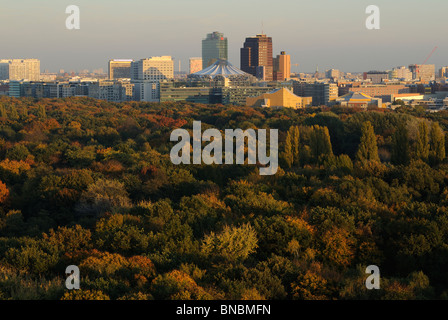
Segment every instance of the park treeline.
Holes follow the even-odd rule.
[[[276,109],[182,103],[109,102],[87,98],[40,99],[1,97],[0,102],[0,299],[332,299],[448,299],[448,167],[445,132],[448,128],[448,112],[429,113],[422,108],[400,107],[396,110],[337,108]],[[280,168],[274,176],[259,175],[259,165],[173,165],[170,160],[170,134],[176,127],[191,130],[194,119],[202,122],[202,129],[278,129]],[[65,268],[74,264],[80,268],[81,290],[67,290]],[[381,273],[380,289],[366,290],[366,268],[369,264],[378,266]]]

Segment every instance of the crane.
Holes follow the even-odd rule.
[[[431,53],[430,53],[426,59],[423,63],[422,65],[426,64],[426,63],[430,58],[433,54],[438,48],[439,47],[435,46]]]
[[[297,63],[293,64],[290,65],[297,67],[300,65]]]
[[[430,59],[433,54],[438,48],[438,46],[435,46],[431,52],[427,57],[426,60],[421,64],[424,65],[425,65],[429,59]],[[421,76],[420,75],[420,66],[418,65],[417,64],[416,69],[417,77]]]

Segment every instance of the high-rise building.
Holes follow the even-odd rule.
[[[389,79],[400,79],[405,81],[409,81],[412,80],[412,73],[409,69],[404,66],[400,66],[400,67],[393,68],[392,71],[389,71]]]
[[[0,80],[20,80],[39,81],[40,77],[40,60],[36,59],[0,59]]]
[[[157,102],[160,98],[160,81],[174,78],[174,62],[171,56],[162,56],[158,57],[152,57],[147,59],[143,59],[131,63],[131,83],[135,85],[134,87],[135,99],[141,101]]]
[[[423,82],[427,82],[435,80],[435,65],[410,65],[409,68],[413,75],[413,79],[416,80]]]
[[[290,77],[291,72],[291,68],[290,55],[285,54],[285,51],[281,51],[280,55],[277,55],[277,57],[273,59],[273,73],[274,80],[282,81],[284,80],[288,80]]]
[[[132,59],[113,59],[109,61],[109,78],[110,80],[126,78],[131,78],[131,65],[133,61]]]
[[[442,78],[448,78],[448,66],[444,67],[443,66],[440,70],[439,68],[439,77]]]
[[[207,34],[206,38],[202,40],[202,69],[204,69],[211,65],[219,59],[228,60],[228,42],[226,37],[221,33],[215,31],[214,33]]]
[[[135,78],[137,80],[151,80],[158,81],[168,79],[172,79],[174,76],[174,62],[171,56],[161,56],[157,57],[153,57],[132,62],[131,68],[132,70],[131,74],[131,78]]]
[[[190,58],[189,61],[189,73],[192,74],[202,70],[203,65],[203,61],[202,58],[197,57],[195,58]]]
[[[240,54],[241,70],[250,74],[262,80],[271,81],[273,80],[273,66],[272,43],[272,38],[268,37],[264,34],[260,34],[254,37],[250,37],[246,38],[245,42]]]

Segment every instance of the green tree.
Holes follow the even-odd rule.
[[[15,160],[19,161],[22,160],[26,160],[30,153],[28,149],[25,145],[21,144],[16,144],[10,149],[6,152],[6,158],[10,159],[11,160]]]
[[[282,153],[281,157],[284,163],[287,168],[291,168],[294,162],[293,146],[292,142],[293,138],[291,134],[290,130],[288,130],[286,140],[284,145],[284,149]]]
[[[400,123],[397,128],[393,136],[392,140],[393,140],[391,160],[393,164],[399,165],[401,164],[406,165],[410,162],[409,148],[408,131],[404,123]]]
[[[362,129],[361,128],[362,133],[359,147],[358,151],[355,158],[359,161],[379,161],[378,150],[375,133],[374,134],[374,129],[370,121],[363,122]]]
[[[40,104],[38,108],[37,115],[38,117],[41,121],[46,120],[46,110],[45,106],[41,105]]]
[[[333,155],[332,146],[328,129],[327,127],[321,127],[317,125],[313,125],[310,137],[310,141],[311,153],[316,162],[321,155],[326,155],[330,156]]]
[[[416,143],[415,156],[417,159],[421,159],[422,161],[427,162],[428,161],[430,145],[429,142],[428,128],[426,122],[422,120],[419,124],[419,126],[418,135]]]
[[[5,106],[2,104],[0,104],[0,117],[5,118],[7,118],[7,114]]]
[[[22,109],[20,116],[21,120],[26,120],[28,117],[28,110],[27,106],[23,106]]]
[[[116,180],[99,179],[95,183],[88,186],[87,190],[84,191],[81,196],[80,202],[76,210],[81,213],[85,213],[100,214],[116,208],[130,207],[130,200],[127,192],[124,186],[124,184]]]
[[[292,149],[293,151],[294,165],[298,166],[300,162],[299,163],[300,159],[300,132],[298,126],[295,126],[289,129],[292,131]]]
[[[11,106],[11,111],[9,117],[12,120],[17,120],[19,119],[19,115],[15,106]]]
[[[230,226],[225,226],[223,231],[219,234],[211,233],[204,238],[202,245],[202,252],[207,256],[217,256],[225,260],[230,261],[244,260],[252,253],[253,253],[258,246],[258,241],[256,233],[253,227],[249,224],[245,224],[240,227]]]
[[[442,162],[445,157],[445,135],[443,131],[437,122],[433,122],[431,127],[430,134],[430,159],[432,164],[437,164],[441,162]]]

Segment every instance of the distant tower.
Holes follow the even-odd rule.
[[[253,37],[248,37],[245,41],[240,53],[240,64],[241,70],[263,80],[269,81],[273,81],[273,66],[272,43],[272,38],[268,37],[264,34],[260,34]]]
[[[202,68],[204,69],[211,65],[219,59],[228,60],[228,42],[226,37],[221,33],[215,31],[215,32],[206,35],[206,39],[202,39],[202,56],[203,64]]]
[[[281,51],[280,55],[277,55],[277,57],[273,59],[274,80],[281,81],[285,80],[290,79],[291,69],[290,55],[286,55],[285,51]]]

